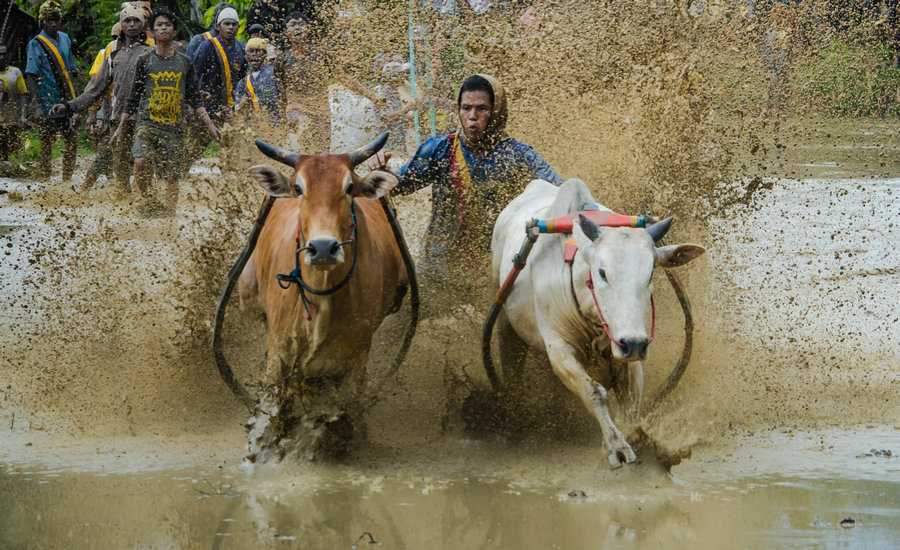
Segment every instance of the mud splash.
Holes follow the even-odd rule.
[[[394,547],[473,546],[483,542],[595,544],[598,539],[636,548],[674,540],[673,546],[728,546],[736,532],[749,546],[872,543],[896,539],[895,459],[855,456],[889,448],[898,414],[896,280],[898,137],[890,122],[824,120],[800,117],[794,85],[770,88],[774,75],[763,54],[764,16],[745,23],[728,13],[696,17],[666,3],[624,14],[612,7],[547,1],[536,30],[519,23],[514,10],[489,21],[430,22],[435,55],[449,51],[439,87],[453,88],[468,72],[493,71],[510,90],[510,134],[534,146],[565,176],[585,179],[599,201],[620,212],[676,213],[671,240],[703,242],[709,255],[681,273],[693,301],[697,321],[693,362],[677,391],[641,427],[657,447],[638,454],[643,463],[616,478],[604,470],[597,428],[543,363],[532,357],[515,403],[492,403],[477,349],[490,289],[447,301],[438,287],[406,363],[384,383],[405,310],[385,321],[370,363],[369,388],[382,387],[365,416],[366,434],[340,465],[297,465],[288,460],[269,477],[249,477],[232,467],[246,454],[245,410],[220,381],[208,350],[214,304],[263,196],[244,171],[259,161],[244,129],[229,132],[222,162],[203,161],[184,183],[177,217],[144,221],[110,197],[114,184],[100,182],[87,196],[78,196],[70,183],[2,179],[0,199],[0,324],[0,458],[4,516],[2,547],[45,533],[48,546],[79,536],[120,546],[134,540],[185,547],[212,537],[274,546],[292,538],[318,546],[350,546],[365,529]],[[337,20],[334,32],[348,37],[338,50],[355,76],[370,78],[369,53],[404,50],[405,5],[367,15],[370,29],[351,18]],[[648,395],[659,386],[681,348],[678,304],[660,277],[658,335],[645,368]],[[264,366],[264,326],[232,314],[226,327],[229,359],[251,389]],[[147,536],[99,528],[115,511],[87,515],[80,499],[93,489],[113,495],[117,504],[138,494],[149,504],[128,504],[128,514]],[[429,210],[427,190],[396,203],[411,242],[423,234]],[[888,437],[840,443],[815,431],[857,425],[887,426]],[[672,471],[687,486],[669,482],[655,454],[678,454],[688,448],[694,454]],[[121,478],[69,477],[69,470],[92,472],[116,465]],[[174,528],[168,504],[174,494],[182,526],[200,517],[202,528]],[[772,427],[810,430],[810,437],[783,433],[759,440],[755,434]],[[829,35],[799,15],[812,37],[810,50]],[[40,512],[61,518],[52,529],[35,519]],[[852,531],[839,526],[847,515],[860,522]],[[720,534],[703,531],[709,522],[723,526]],[[777,114],[772,91],[785,93]],[[451,517],[434,532],[434,515]],[[50,472],[31,466],[54,459]],[[566,538],[559,525],[586,538]]]

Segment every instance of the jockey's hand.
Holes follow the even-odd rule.
[[[367,160],[366,163],[370,170],[390,171],[387,167],[387,161],[392,157],[392,153],[381,150]]]

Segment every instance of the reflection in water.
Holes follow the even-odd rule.
[[[521,481],[470,477],[461,472],[444,477],[398,475],[336,467],[308,466],[285,470],[247,472],[241,469],[149,472],[107,475],[31,469],[9,464],[0,471],[0,548],[329,548],[373,547],[365,531],[385,549],[574,548],[774,548],[844,547],[889,548],[900,536],[900,483],[866,480],[780,478],[773,477],[701,484],[678,482],[665,478],[622,485],[621,478],[612,478],[595,487],[583,487],[584,496],[568,487],[538,484],[525,487]],[[849,516],[856,521],[850,530],[840,523]]]

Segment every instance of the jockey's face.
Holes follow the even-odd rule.
[[[459,115],[462,127],[467,138],[474,141],[480,141],[484,136],[491,116],[492,104],[489,94],[487,92],[478,90],[479,91],[466,91],[461,94],[459,109]]]

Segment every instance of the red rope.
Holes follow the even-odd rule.
[[[614,338],[609,330],[608,325],[603,315],[594,291],[594,285],[590,273],[586,281],[586,285],[590,290],[596,309],[605,333],[612,343],[621,348],[627,347]],[[651,303],[652,320],[651,329],[651,333],[647,343],[649,344],[655,338],[655,329],[656,321],[655,304],[652,292],[650,299]]]

